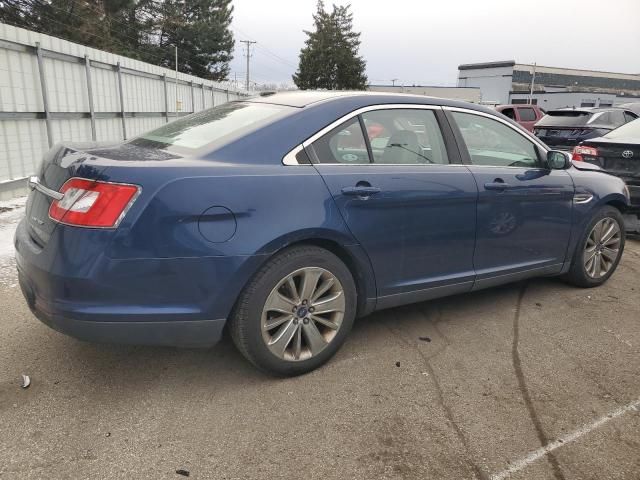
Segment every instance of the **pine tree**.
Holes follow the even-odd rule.
[[[233,8],[230,0],[0,0],[0,21],[100,49],[138,59],[169,68],[175,68],[175,46],[178,47],[179,71],[214,80],[223,80],[227,77],[234,44],[233,36],[230,30]]]
[[[300,53],[298,70],[293,76],[294,83],[301,89],[356,90],[362,90],[366,88],[367,80],[365,73],[366,63],[363,58],[358,55],[360,44],[360,33],[353,32],[353,15],[350,11],[350,5],[344,6],[333,5],[333,10],[330,14],[325,10],[323,0],[318,0],[317,9],[313,16],[314,22],[314,31],[305,31],[308,37]]]
[[[234,39],[230,30],[233,8],[230,0],[162,0],[159,4],[156,26],[159,36],[158,44],[152,54],[164,56],[164,62],[168,67],[175,68],[174,46],[178,46],[178,69],[183,72],[206,78],[217,80],[225,80],[229,72],[229,64],[234,46]]]

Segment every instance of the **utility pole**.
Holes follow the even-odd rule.
[[[250,83],[250,56],[251,58],[250,49],[251,45],[257,43],[256,41],[245,40],[241,40],[240,43],[245,43],[246,45],[246,88],[247,92],[249,91]]]
[[[175,103],[176,119],[178,115],[178,49],[176,44],[175,49]]]
[[[534,61],[533,67],[532,78],[530,86],[530,92],[528,102],[530,104],[532,104],[532,100],[534,89],[536,73],[536,64]]]
[[[392,83],[392,87],[393,85],[395,88],[395,83],[398,79],[397,78],[393,78],[392,80],[391,78]]]

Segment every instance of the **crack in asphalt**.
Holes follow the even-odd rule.
[[[434,369],[429,360],[440,354],[449,344],[448,340],[445,336],[438,332],[445,340],[446,344],[445,347],[439,350],[429,357],[415,344],[403,336],[401,330],[395,330],[386,323],[385,324],[388,330],[404,345],[416,351],[422,360],[436,391],[437,402],[445,414],[445,416],[451,425],[455,434],[465,449],[465,460],[474,473],[476,478],[483,480],[489,480],[488,476],[473,459],[470,453],[470,446],[468,441],[462,430],[455,419],[452,410],[445,399],[444,393]],[[439,318],[435,323],[439,322],[442,317],[442,311],[438,309]],[[429,320],[424,312],[420,312],[425,319]]]
[[[545,432],[541,422],[533,404],[529,389],[525,379],[519,352],[519,325],[523,299],[529,283],[523,283],[519,291],[513,321],[513,332],[512,355],[513,365],[518,384],[520,390],[531,420],[535,428],[537,436],[542,447],[546,447],[550,442]],[[549,463],[552,468],[554,476],[557,480],[566,480],[555,454],[549,452],[546,456]]]

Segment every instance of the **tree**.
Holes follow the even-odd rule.
[[[359,33],[353,31],[353,15],[350,11],[350,5],[344,6],[333,5],[333,11],[329,13],[325,10],[323,0],[318,0],[317,9],[313,16],[314,22],[314,31],[304,31],[308,37],[300,53],[298,70],[293,76],[293,81],[299,89],[358,90],[366,89],[367,79],[365,72],[366,62],[357,54],[361,43]]]
[[[170,68],[175,68],[175,46],[178,47],[179,71],[214,80],[225,80],[229,72],[229,63],[232,58],[234,40],[230,28],[233,10],[230,0],[0,0],[0,21],[86,45]]]
[[[158,41],[152,54],[162,57],[165,66],[175,68],[174,46],[178,47],[179,67],[180,71],[202,77],[218,80],[226,79],[229,72],[229,67],[235,42],[230,30],[233,8],[230,0],[156,0],[156,29]]]

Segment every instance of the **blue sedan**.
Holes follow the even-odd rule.
[[[615,272],[625,244],[622,213],[630,203],[624,182],[584,162],[572,163],[567,153],[554,151],[506,117],[481,106],[429,97],[348,92],[298,92],[269,95],[227,104],[179,119],[122,144],[59,144],[48,153],[37,176],[31,177],[26,216],[17,229],[15,243],[20,285],[29,307],[42,322],[61,332],[85,340],[117,343],[208,347],[218,342],[225,326],[242,354],[260,369],[280,376],[308,372],[330,359],[343,343],[355,319],[377,310],[475,290],[536,276],[561,276],[578,287],[602,285]]]

